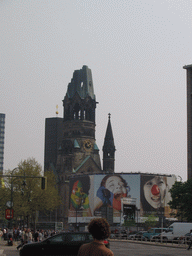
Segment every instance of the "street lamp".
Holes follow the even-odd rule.
[[[11,201],[10,205],[7,206],[10,206],[10,229],[12,229],[12,225],[13,213],[13,177],[14,171],[18,169],[18,167],[14,168],[11,172],[11,198],[10,203]]]
[[[26,185],[25,176],[25,172],[21,167],[17,167],[15,168],[11,171],[11,196],[10,211],[10,227],[12,230],[12,226],[13,212],[13,176],[15,175],[13,175],[15,170],[22,170],[24,173],[24,179],[23,183],[24,189]]]
[[[138,223],[139,217],[138,219],[139,215],[140,209],[136,208],[137,216],[137,233],[138,231]]]

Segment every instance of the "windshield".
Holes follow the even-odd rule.
[[[169,226],[166,231],[167,232],[172,232],[173,230],[173,226]]]

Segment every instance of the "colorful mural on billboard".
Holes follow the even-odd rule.
[[[156,216],[161,216],[170,217],[170,213],[171,211],[169,206],[168,203],[171,199],[171,195],[169,191],[169,190],[175,182],[177,177],[173,176],[169,176],[149,175],[141,175],[141,187],[140,191],[141,191],[140,195],[141,199],[140,214],[142,216],[152,214],[152,213],[158,215]]]
[[[99,216],[112,215],[113,223],[119,223],[124,213],[125,206],[121,203],[121,199],[127,197],[136,201],[135,211],[138,209],[140,217],[155,213],[159,216],[169,217],[170,209],[167,203],[171,200],[171,196],[169,190],[176,181],[176,176],[164,176],[147,174],[131,173],[125,173],[119,174],[115,173],[106,175],[102,174],[76,176],[70,179],[69,188],[69,223],[81,222],[88,223],[90,219]]]
[[[88,176],[77,176],[77,177],[70,180],[69,189],[69,193],[70,197],[69,202],[69,207],[68,216],[71,217],[91,217],[92,215],[89,201],[90,201],[89,197],[90,183],[90,177]]]

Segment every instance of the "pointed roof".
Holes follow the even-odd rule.
[[[87,156],[76,169],[73,169],[73,173],[83,172],[84,173],[89,172],[89,171],[91,167],[91,172],[94,173],[100,173],[101,171],[100,167],[99,167],[91,156]]]
[[[107,147],[109,146],[115,150],[114,140],[113,135],[111,123],[110,118],[111,118],[111,114],[109,112],[108,117],[108,123],[106,132],[104,141],[104,145],[103,148]]]
[[[67,94],[68,98],[73,98],[74,94],[75,96],[76,91],[82,99],[86,98],[86,96],[90,96],[93,99],[95,99],[94,91],[93,86],[92,74],[91,69],[84,65],[81,70],[75,70],[73,74],[73,79],[72,77],[70,84],[69,82],[68,87]]]

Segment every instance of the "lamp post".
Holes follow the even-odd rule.
[[[13,176],[15,170],[19,170],[21,169],[24,173],[24,179],[23,183],[24,189],[26,185],[25,176],[25,172],[21,167],[17,167],[15,168],[11,171],[11,198],[10,203],[11,201],[10,206],[10,229],[12,229],[12,225],[13,213],[13,209],[14,211],[13,206],[13,178],[14,174]]]
[[[11,172],[11,198],[10,202],[11,200],[10,209],[10,229],[12,229],[12,225],[13,213],[13,177],[14,171],[18,169],[18,167],[14,168]]]
[[[76,232],[77,230],[77,206],[76,208]]]
[[[136,208],[137,216],[137,233],[138,231],[138,220],[139,218],[138,217],[140,210],[141,209]]]

